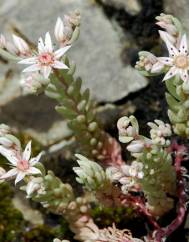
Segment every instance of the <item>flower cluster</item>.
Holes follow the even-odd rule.
[[[143,164],[140,162],[134,161],[130,164],[132,165],[126,165],[126,164],[119,167],[111,167],[107,168],[107,173],[110,180],[114,183],[118,183],[121,185],[121,189],[123,193],[124,194],[128,194],[128,192],[135,191],[139,191],[140,189],[140,184],[136,181],[136,177],[138,179],[142,179],[144,175],[143,172]]]
[[[122,167],[121,172],[114,169],[114,176],[121,185],[122,183],[122,190],[126,193],[134,188],[144,192],[147,199],[146,205],[151,212],[152,213],[157,216],[160,216],[172,208],[173,204],[173,200],[165,194],[174,194],[175,192],[176,176],[174,168],[172,165],[172,159],[170,155],[166,149],[171,142],[166,138],[172,134],[170,125],[163,122],[164,121],[157,120],[153,123],[151,122],[147,124],[151,127],[150,133],[151,139],[138,134],[132,139],[130,138],[131,134],[126,130],[138,127],[137,121],[132,117],[122,117],[118,122],[119,133],[121,136],[121,140],[128,141],[123,143],[129,143],[127,150],[131,152],[131,155],[135,157],[136,161],[132,162],[130,166],[126,165]],[[127,125],[123,127],[120,123],[124,120],[131,120],[132,118],[136,121],[128,127]]]
[[[9,164],[12,168],[7,172],[5,173],[2,169],[2,173],[0,177],[1,180],[12,178],[16,176],[15,183],[16,184],[26,177],[25,176],[37,175],[41,174],[41,171],[37,168],[35,166],[39,161],[41,157],[42,153],[41,153],[37,156],[33,158],[31,158],[31,141],[27,144],[23,152],[21,149],[21,146],[19,141],[15,136],[5,133],[9,131],[8,127],[4,125],[1,125],[2,129],[2,134],[4,131],[4,136],[0,136],[0,154],[4,156],[9,162]]]
[[[167,102],[169,106],[168,115],[170,120],[173,125],[173,129],[175,133],[185,137],[189,137],[189,133],[188,112],[189,108],[188,104],[189,96],[189,63],[188,42],[186,33],[183,31],[182,24],[176,18],[171,15],[162,14],[157,17],[157,25],[164,29],[159,31],[160,36],[167,48],[168,52],[168,56],[164,57],[155,57],[151,52],[141,51],[139,54],[139,60],[136,64],[136,68],[144,75],[149,76],[164,74],[163,82],[165,81],[168,92],[166,95]]]
[[[57,20],[54,30],[55,39],[57,40],[59,46],[55,51],[54,49],[51,37],[48,31],[45,36],[45,41],[40,37],[38,41],[38,45],[36,47],[32,47],[22,38],[13,34],[13,43],[7,41],[3,35],[0,36],[0,49],[1,54],[8,58],[17,59],[19,64],[30,65],[23,70],[24,75],[21,81],[21,85],[25,94],[34,93],[38,91],[48,84],[50,75],[54,69],[64,69],[66,70],[70,68],[63,62],[62,58],[65,54],[70,48],[72,43],[78,38],[79,32],[80,16],[78,12],[76,12],[69,15],[64,15],[64,21],[59,17]]]
[[[166,73],[163,80],[167,80],[177,76],[181,78],[183,82],[188,82],[189,80],[188,72],[189,68],[189,61],[187,39],[185,33],[181,35],[181,30],[178,28],[181,28],[178,22],[175,18],[170,15],[164,15],[164,14],[157,17],[158,22],[156,23],[162,28],[166,30],[164,31],[160,30],[159,33],[161,38],[165,43],[169,53],[169,57],[156,57],[151,53],[147,52],[143,52],[143,51],[139,53],[140,59],[136,64],[136,68],[140,70],[145,74],[145,72],[151,74],[158,73]]]
[[[83,148],[82,153],[88,157],[76,154],[78,167],[72,168],[77,175],[76,180],[84,187],[84,194],[77,198],[71,185],[63,182],[51,171],[46,171],[43,165],[39,162],[42,152],[35,157],[31,157],[31,140],[23,150],[20,142],[12,133],[11,129],[5,125],[0,125],[0,154],[7,159],[11,168],[7,171],[0,167],[0,182],[14,178],[16,184],[23,180],[24,186],[20,187],[26,193],[28,198],[32,199],[55,214],[63,215],[69,224],[70,229],[75,233],[74,239],[85,242],[142,242],[142,240],[134,238],[128,230],[120,230],[114,226],[106,228],[98,228],[91,216],[91,203],[96,203],[110,207],[126,207],[131,206],[146,216],[157,231],[159,227],[156,219],[172,209],[178,193],[183,195],[182,173],[179,166],[182,161],[178,160],[175,166],[173,166],[174,157],[171,153],[171,143],[169,138],[172,134],[171,126],[158,119],[148,123],[150,130],[150,137],[146,137],[140,134],[138,122],[134,116],[120,118],[117,124],[120,142],[127,144],[127,149],[135,159],[126,163],[122,160],[121,148],[117,141],[104,132],[96,118],[95,105],[91,102],[89,90],[82,90],[82,80],[74,78],[75,66],[65,55],[79,35],[80,15],[76,12],[68,16],[66,14],[63,19],[58,18],[54,29],[54,36],[58,45],[54,46],[49,32],[45,34],[45,39],[39,38],[37,46],[31,47],[23,38],[13,35],[13,43],[7,41],[3,35],[0,36],[0,54],[10,59],[15,59],[19,64],[30,65],[23,70],[25,75],[21,82],[23,89],[25,93],[34,93],[44,90],[46,95],[57,100],[59,104],[55,109],[69,121],[68,125]],[[161,14],[157,19],[157,25],[164,29],[159,31],[161,39],[165,42],[169,53],[167,57],[158,57],[148,52],[141,52],[136,67],[145,75],[165,74],[164,78],[169,92],[166,96],[170,109],[168,113],[173,126],[173,130],[189,136],[189,84],[188,80],[189,58],[186,34],[181,31],[181,26],[177,20],[170,15]],[[151,240],[154,234],[145,241],[161,241]],[[182,201],[179,197],[179,203],[186,200],[181,195]],[[158,234],[162,233],[166,230],[161,229]],[[62,241],[54,238],[54,242]],[[178,216],[178,222],[183,221]],[[178,211],[184,214],[183,209]],[[63,239],[62,242],[70,242]],[[103,166],[96,162],[101,162]],[[178,183],[176,179],[180,179]]]
[[[158,144],[158,143],[162,145],[170,145],[170,141],[165,139],[167,138],[165,137],[170,137],[172,134],[172,132],[170,124],[164,122],[160,120],[155,120],[153,124],[153,122],[148,122],[148,126],[151,128],[150,133],[151,138],[154,144]]]

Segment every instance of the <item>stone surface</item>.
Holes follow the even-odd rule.
[[[31,41],[36,42],[40,36],[44,36],[45,32],[50,31],[52,34],[57,17],[79,8],[82,16],[81,35],[79,40],[70,51],[69,55],[77,64],[77,75],[82,76],[85,85],[91,89],[92,96],[98,101],[109,102],[113,102],[123,98],[132,92],[139,90],[147,85],[147,80],[143,77],[128,64],[124,64],[121,59],[123,48],[123,40],[112,24],[103,13],[101,8],[94,3],[94,1],[88,0],[40,0],[36,1],[32,0],[23,1],[19,0],[0,0],[1,7],[0,10],[0,28],[3,33],[9,32],[13,26],[17,28],[27,36]],[[62,138],[69,136],[70,134],[65,125],[64,121],[62,122],[54,110],[54,102],[42,97],[21,97],[19,86],[18,84],[20,67],[10,64],[1,63],[0,68],[0,75],[1,79],[0,88],[1,93],[0,98],[0,105],[2,114],[0,120],[19,128],[27,131],[44,144],[48,145]]]
[[[189,34],[189,16],[188,18],[189,1],[187,0],[164,0],[164,8],[166,13],[172,14],[179,19],[182,23],[184,27],[188,34]]]
[[[18,192],[16,196],[13,199],[13,203],[16,208],[21,212],[25,220],[30,222],[31,224],[36,225],[42,225],[44,223],[42,213],[41,215],[40,211],[32,208],[31,207],[28,201],[24,196],[23,193]]]
[[[141,6],[138,0],[102,0],[103,3],[108,5],[113,6],[116,8],[124,8],[129,14],[133,15],[137,15],[141,10]]]

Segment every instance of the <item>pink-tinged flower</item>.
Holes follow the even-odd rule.
[[[29,46],[23,38],[22,40],[22,38],[15,35],[13,35],[13,40],[14,46],[15,46],[18,53],[18,55],[25,56],[29,56],[31,55],[31,51]]]
[[[170,68],[168,72],[166,74],[163,80],[167,80],[175,76],[175,75],[179,75],[181,79],[185,82],[189,81],[188,71],[189,69],[189,61],[188,48],[186,34],[183,35],[180,42],[179,47],[180,48],[177,48],[172,44],[167,36],[166,32],[162,31],[159,31],[160,33],[161,38],[163,39],[167,47],[169,53],[169,57],[159,57],[158,60],[165,65]]]
[[[49,80],[44,78],[45,77],[41,75],[37,72],[32,72],[34,73],[28,73],[25,75],[23,77],[20,81],[21,89],[22,87],[23,94],[31,94],[39,92],[41,89],[42,91],[42,87],[47,85],[49,84]]]
[[[41,174],[41,172],[39,169],[34,167],[38,162],[40,159],[42,153],[41,153],[37,156],[33,158],[31,158],[31,140],[27,145],[24,151],[25,152],[18,152],[13,150],[7,149],[1,146],[0,147],[0,152],[10,163],[10,164],[13,168],[0,177],[0,179],[4,179],[11,178],[15,176],[16,176],[15,184],[22,180],[26,175],[32,175]]]
[[[31,176],[29,179],[29,181],[26,186],[25,189],[28,197],[30,197],[34,192],[38,192],[38,194],[41,194],[45,192],[45,190],[43,182],[43,178],[41,177],[35,177]]]
[[[4,35],[2,34],[0,34],[0,48],[5,48],[6,46],[6,40]]]
[[[56,22],[55,29],[54,28],[54,33],[56,40],[61,44],[59,45],[63,46],[69,45],[69,42],[72,36],[73,32],[72,24],[67,20],[66,16],[64,16],[64,22],[59,16]]]
[[[171,15],[163,14],[164,13],[160,14],[161,15],[156,17],[157,21],[156,24],[162,28],[166,30],[166,32],[173,36],[177,36],[178,32],[178,31],[173,21],[173,17]]]
[[[64,62],[59,61],[62,56],[69,50],[71,46],[67,46],[59,49],[53,52],[53,48],[51,38],[49,33],[47,31],[45,38],[45,44],[42,39],[42,38],[39,39],[38,46],[38,54],[35,56],[30,58],[24,59],[19,62],[19,64],[27,64],[31,65],[23,70],[23,72],[31,72],[40,71],[46,79],[48,78],[53,68],[58,69],[68,69],[68,66],[63,63]]]
[[[59,17],[58,16],[57,21],[55,26],[54,33],[55,37],[58,42],[62,42],[64,39],[64,24],[61,18]]]

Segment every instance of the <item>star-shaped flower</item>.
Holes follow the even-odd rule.
[[[38,168],[34,167],[36,164],[40,159],[42,153],[41,153],[37,156],[33,158],[31,158],[31,141],[30,141],[23,152],[17,152],[13,150],[7,149],[2,146],[0,146],[0,152],[10,163],[10,164],[13,168],[1,176],[0,179],[5,179],[13,177],[17,176],[16,177],[15,184],[22,180],[26,175],[32,175],[41,174],[41,172]]]
[[[68,69],[68,66],[63,63],[60,59],[70,48],[72,46],[69,46],[63,47],[55,51],[53,51],[53,47],[51,39],[49,32],[47,32],[45,36],[45,42],[43,42],[42,38],[39,38],[38,47],[38,53],[36,56],[19,61],[19,64],[26,64],[30,65],[30,66],[24,69],[23,72],[31,72],[40,71],[46,79],[48,78],[53,68],[56,69]]]
[[[163,39],[167,47],[169,53],[169,57],[160,57],[158,58],[159,62],[164,64],[165,65],[170,68],[164,77],[163,81],[171,78],[176,75],[179,75],[181,79],[185,82],[189,81],[188,71],[189,69],[189,57],[187,41],[186,34],[183,35],[180,41],[179,46],[177,49],[170,41],[166,32],[162,31],[159,31],[160,33],[161,38]]]

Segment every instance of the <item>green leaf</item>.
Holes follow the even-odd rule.
[[[74,98],[78,101],[80,101],[81,94],[80,94],[82,82],[81,78],[77,78],[75,82],[74,83],[74,89],[73,94]]]
[[[76,27],[72,35],[70,42],[71,44],[76,41],[79,37],[80,33],[80,28],[78,27]]]
[[[119,141],[122,143],[128,143],[133,140],[133,137],[123,136],[119,136]]]
[[[88,88],[83,92],[82,97],[83,98],[81,99],[86,100],[87,104],[90,98],[90,90]]]
[[[77,113],[62,106],[56,106],[55,108],[57,112],[58,112],[64,116],[64,117],[68,119],[72,119],[76,118],[78,114]]]
[[[177,111],[179,110],[179,102],[172,96],[168,93],[165,93],[166,99],[168,104],[172,110]]]
[[[180,99],[177,93],[176,92],[176,88],[174,84],[173,85],[173,80],[169,79],[165,81],[166,86],[170,94],[173,96],[178,100],[180,100]]]
[[[132,125],[136,130],[138,134],[139,131],[139,127],[137,119],[136,120],[135,116],[131,115],[129,118]]]
[[[71,110],[75,111],[73,110],[74,108],[74,104],[73,100],[69,99],[65,97],[66,98],[61,98],[60,103],[66,108],[70,110]]]

